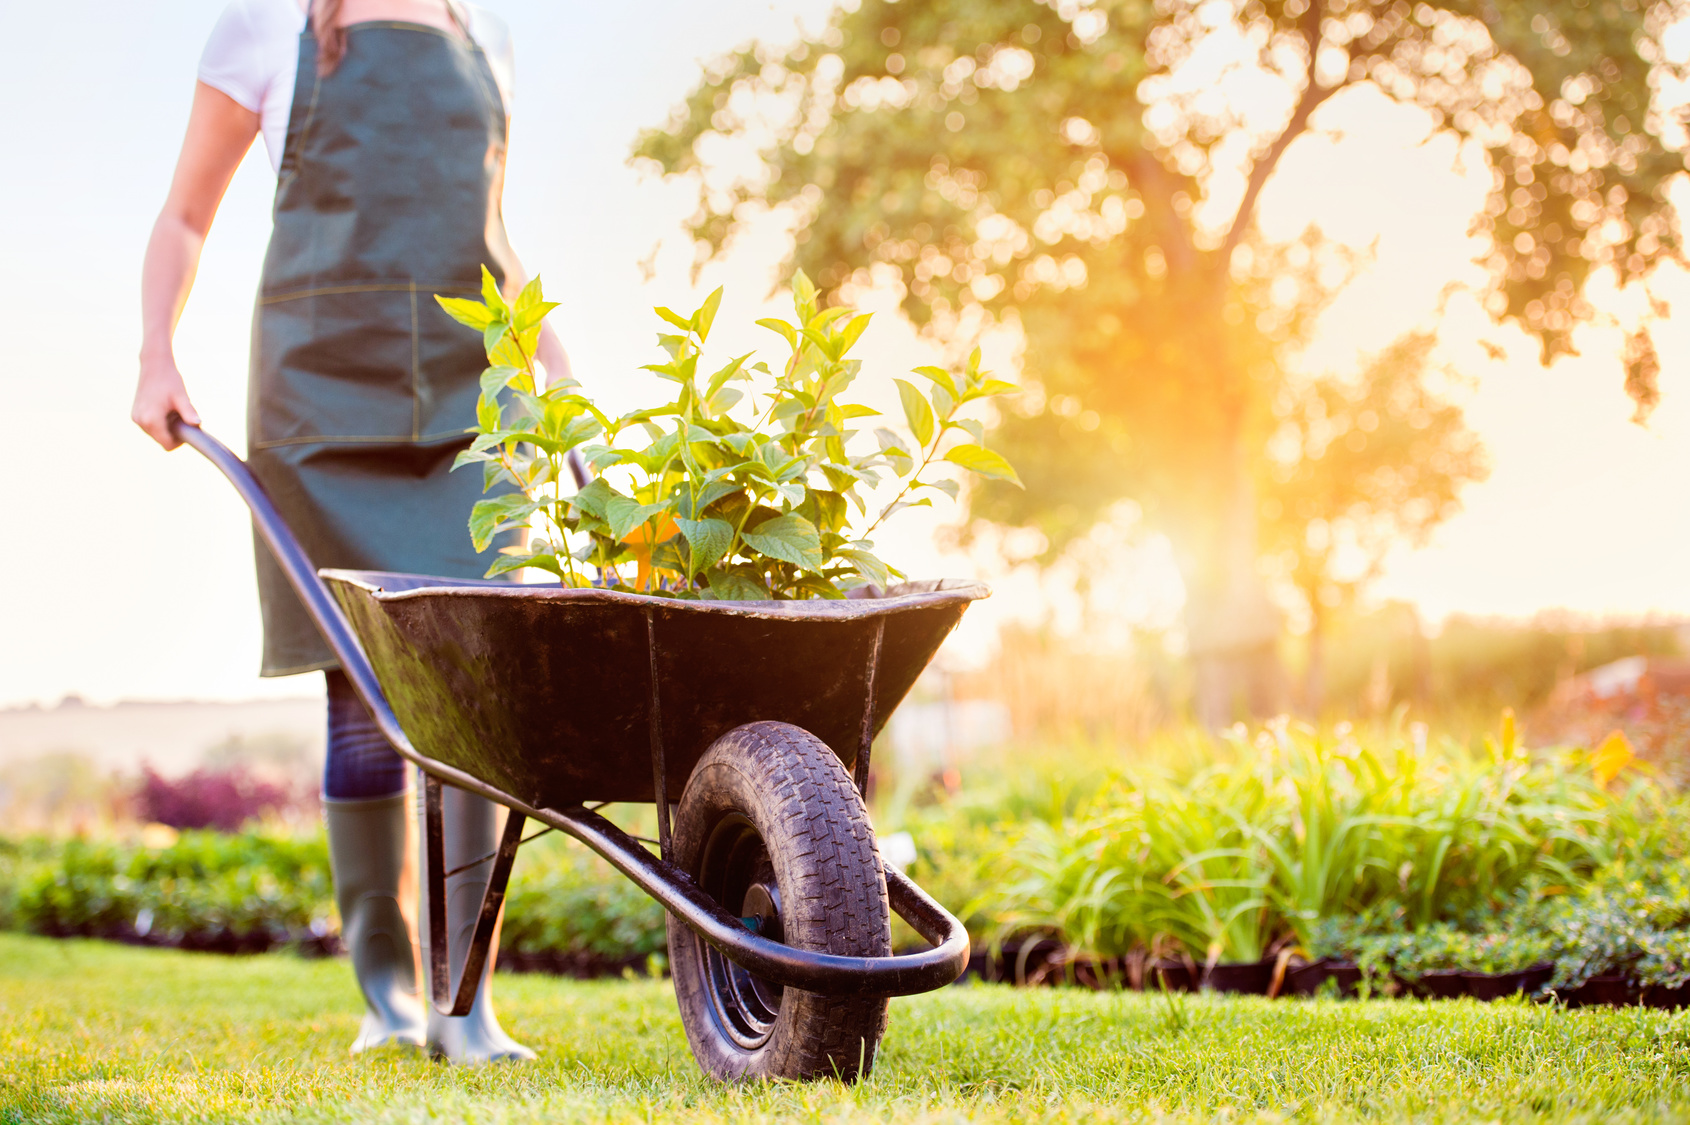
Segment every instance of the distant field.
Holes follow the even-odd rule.
[[[129,702],[108,706],[68,703],[49,708],[31,707],[0,710],[0,768],[48,754],[74,753],[103,769],[134,773],[144,760],[165,774],[180,772],[197,765],[209,750],[236,739],[251,742],[282,740],[297,744],[301,752],[321,761],[324,734],[324,704],[321,697],[229,703],[203,702]]]
[[[0,934],[0,1122],[777,1121],[1379,1121],[1390,1122],[1683,1121],[1690,1117],[1690,1013],[1626,1010],[1564,1011],[1528,1004],[1272,1002],[1261,1000],[972,987],[894,1003],[891,1031],[874,1078],[853,1089],[831,1083],[724,1088],[703,1080],[690,1057],[667,986],[660,982],[570,982],[537,977],[498,978],[497,996],[508,1027],[543,1054],[539,1064],[463,1071],[406,1055],[356,1060],[345,1055],[360,1006],[346,965],[280,956],[234,959]]]

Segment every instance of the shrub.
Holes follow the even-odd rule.
[[[583,846],[553,836],[523,847],[511,882],[501,934],[501,949],[515,954],[585,954],[614,963],[642,959],[666,950],[664,911],[655,901]]]
[[[136,814],[140,819],[179,829],[213,829],[232,833],[248,822],[286,809],[294,803],[294,795],[288,787],[262,780],[240,765],[218,770],[199,769],[177,779],[167,779],[146,766],[135,796]]]
[[[157,850],[76,839],[65,842],[51,861],[39,864],[17,893],[16,918],[21,927],[52,936],[90,936],[207,948],[264,950],[272,945],[315,940],[332,931],[327,847],[321,838],[295,839],[257,834],[232,836],[208,832],[186,832],[168,847]]]

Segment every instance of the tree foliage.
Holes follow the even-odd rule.
[[[1214,645],[1245,643],[1262,628],[1247,574],[1258,548],[1256,465],[1271,433],[1287,355],[1320,292],[1286,285],[1288,248],[1264,243],[1257,206],[1289,148],[1314,127],[1322,105],[1366,87],[1424,111],[1429,135],[1452,134],[1488,162],[1494,184],[1474,229],[1483,239],[1490,313],[1534,335],[1547,359],[1569,351],[1574,327],[1594,314],[1584,293],[1599,269],[1631,282],[1679,253],[1679,230],[1663,195],[1684,135],[1659,102],[1664,79],[1685,74],[1661,49],[1663,31],[1686,10],[1685,0],[1551,0],[1535,5],[1481,0],[864,0],[839,7],[821,33],[787,48],[756,44],[713,63],[672,121],[641,136],[634,153],[670,174],[697,175],[701,206],[689,225],[703,260],[722,251],[753,205],[789,208],[796,216],[795,260],[832,293],[857,282],[896,286],[911,319],[944,337],[977,320],[1017,320],[1025,336],[1029,392],[1001,423],[1001,441],[1027,481],[1024,494],[985,487],[971,498],[975,516],[1042,529],[1054,550],[1121,496],[1134,496],[1171,535],[1185,570],[1188,601],[1225,626]],[[1641,405],[1654,393],[1647,335],[1638,337],[1628,384]]]
[[[1333,612],[1351,606],[1360,590],[1378,575],[1389,551],[1399,541],[1422,545],[1441,521],[1458,509],[1461,488],[1488,475],[1488,460],[1476,434],[1468,428],[1463,412],[1432,385],[1432,334],[1411,332],[1382,351],[1353,379],[1326,377],[1286,386],[1274,408],[1279,423],[1268,442],[1262,466],[1262,549],[1304,604],[1310,619],[1310,651],[1304,705],[1317,711],[1323,694],[1325,625]]]

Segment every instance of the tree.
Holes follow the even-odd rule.
[[[1433,336],[1411,332],[1377,355],[1355,379],[1321,378],[1285,388],[1275,409],[1280,423],[1267,444],[1263,461],[1263,548],[1305,603],[1309,619],[1308,661],[1302,698],[1305,710],[1317,715],[1325,699],[1325,629],[1333,612],[1351,606],[1363,587],[1377,577],[1390,547],[1402,540],[1423,545],[1436,525],[1458,510],[1461,488],[1488,475],[1486,454],[1458,406],[1436,393],[1429,380]]]
[[[1053,552],[1121,496],[1135,497],[1175,544],[1187,591],[1186,617],[1203,719],[1222,722],[1250,686],[1264,699],[1278,627],[1259,569],[1258,463],[1308,291],[1285,296],[1271,284],[1284,260],[1257,228],[1258,202],[1289,148],[1312,129],[1322,105],[1366,85],[1425,112],[1429,129],[1475,143],[1489,162],[1495,185],[1475,227],[1486,239],[1490,312],[1536,336],[1547,359],[1571,350],[1571,330],[1593,313],[1583,293],[1599,268],[1632,282],[1679,253],[1679,230],[1663,195],[1683,133],[1655,104],[1659,79],[1685,70],[1666,61],[1659,40],[1688,0],[1550,0],[1532,5],[1484,0],[863,0],[837,8],[823,32],[788,48],[753,45],[715,63],[666,127],[643,134],[634,152],[672,175],[697,175],[701,207],[689,226],[704,259],[721,252],[753,204],[789,209],[795,219],[795,260],[833,294],[850,283],[898,286],[909,317],[943,339],[974,318],[1018,321],[1025,338],[1026,398],[1000,425],[1001,447],[1022,472],[1025,494],[987,487],[969,497],[975,518],[1042,529]],[[1653,349],[1637,336],[1628,383],[1642,406],[1653,393]],[[761,158],[742,165],[719,157],[739,145]],[[1248,99],[1227,94],[1238,77],[1250,79]],[[1261,124],[1271,89],[1282,107]]]

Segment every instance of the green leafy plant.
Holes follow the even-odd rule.
[[[1461,968],[1469,971],[1496,974],[1518,973],[1551,960],[1556,946],[1550,935],[1531,932],[1521,933],[1499,932],[1472,935]]]
[[[99,936],[192,946],[225,945],[256,950],[283,943],[305,941],[329,933],[332,908],[327,847],[321,838],[298,839],[255,833],[228,835],[207,831],[191,831],[161,850],[97,841],[69,840],[54,854],[40,855],[16,895],[16,920],[25,929],[56,936]]]
[[[931,366],[915,369],[928,388],[896,380],[908,434],[881,426],[868,435],[851,426],[880,412],[840,400],[861,371],[849,354],[871,319],[840,306],[821,308],[815,286],[800,272],[791,283],[795,318],[758,321],[779,336],[789,354],[777,372],[747,353],[706,374],[701,361],[723,294],[719,288],[690,317],[659,307],[667,330],[658,336],[667,359],[645,368],[675,385],[675,399],[610,419],[568,381],[542,387],[535,362],[541,320],[550,309],[537,279],[509,304],[486,273],[481,301],[437,297],[448,314],[483,334],[490,365],[483,374],[474,441],[455,464],[481,464],[489,497],[476,504],[469,525],[478,551],[503,533],[528,533],[527,543],[504,547],[488,576],[531,566],[548,571],[569,586],[597,585],[675,597],[726,600],[837,598],[859,584],[887,585],[902,573],[876,556],[872,536],[889,516],[904,508],[930,504],[933,491],[957,497],[959,480],[936,472],[942,464],[989,479],[1020,483],[1008,462],[983,444],[984,426],[964,409],[1017,389],[981,369],[978,348],[959,372]],[[578,489],[569,488],[573,453],[599,475]],[[893,495],[871,509],[869,491],[882,485]]]
[[[501,950],[521,954],[569,954],[581,959],[595,958],[608,962],[662,955],[666,949],[665,912],[654,900],[596,856],[579,846],[553,837],[524,847],[509,895],[501,935]]]

